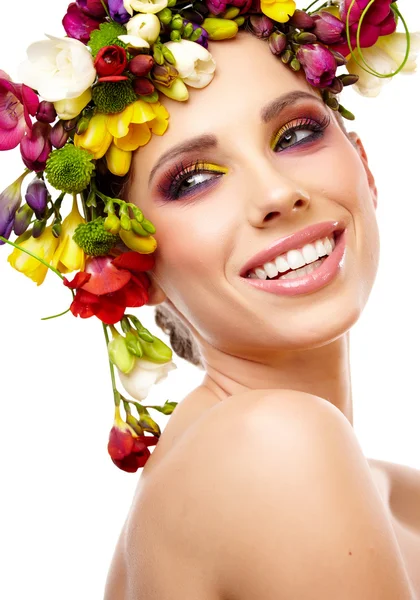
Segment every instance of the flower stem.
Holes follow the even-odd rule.
[[[116,387],[115,375],[114,371],[114,367],[110,360],[108,360],[110,369],[112,385],[113,392],[114,398],[114,403],[116,407],[119,407],[121,399],[121,397]],[[107,327],[105,323],[103,323],[103,329],[106,341],[107,347],[108,347],[109,342],[109,338],[107,330]]]
[[[59,317],[65,314],[70,311],[70,308],[68,308],[68,309],[58,314],[51,316],[43,318],[40,319],[42,320],[47,320]]]

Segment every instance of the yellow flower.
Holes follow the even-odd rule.
[[[26,232],[16,240],[17,244],[36,255],[49,264],[51,261],[58,244],[59,240],[52,235],[52,227],[50,224],[37,239],[30,236],[29,232]],[[8,260],[11,266],[34,281],[39,285],[44,282],[48,269],[49,268],[36,259],[18,249],[14,249],[12,253],[9,255]]]
[[[54,102],[54,106],[56,111],[59,118],[65,120],[72,119],[78,116],[84,108],[85,108],[92,98],[91,88],[87,88],[79,97],[61,100]]]
[[[74,197],[72,211],[64,220],[62,224],[62,230],[59,239],[59,243],[52,260],[51,265],[61,273],[65,274],[77,270],[83,270],[85,265],[85,255],[83,251],[72,238],[76,228],[79,224],[87,222],[80,214],[77,205],[76,197]]]
[[[261,0],[261,11],[267,16],[277,22],[284,23],[288,21],[290,17],[292,17],[296,9],[296,4],[294,0]]]
[[[127,173],[131,163],[131,152],[146,144],[150,141],[152,133],[163,136],[168,126],[169,114],[160,102],[148,103],[139,99],[119,113],[111,114],[97,113],[90,121],[87,129],[83,134],[74,136],[75,145],[90,151],[96,160],[106,155],[108,167],[115,175],[123,176]]]

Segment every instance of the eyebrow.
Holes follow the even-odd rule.
[[[190,139],[174,146],[162,154],[155,165],[151,170],[148,183],[149,185],[156,171],[165,163],[183,154],[217,148],[218,144],[217,137],[213,134],[204,134]],[[303,91],[294,91],[282,95],[270,102],[261,109],[260,116],[262,122],[267,124],[277,117],[287,108],[301,100],[306,99],[314,100],[324,105],[323,100],[319,96]]]

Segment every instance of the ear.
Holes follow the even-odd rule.
[[[368,181],[372,196],[373,202],[376,210],[377,207],[378,193],[374,177],[368,165],[367,155],[362,142],[358,134],[354,132],[349,132],[349,137],[354,146],[356,147],[361,159],[365,169],[367,175]]]
[[[151,273],[147,273],[148,277],[150,281],[150,285],[148,291],[148,300],[146,304],[149,306],[154,306],[160,304],[165,301],[167,297],[165,293],[152,275]]]

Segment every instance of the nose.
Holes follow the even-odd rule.
[[[291,218],[295,218],[297,212],[302,213],[310,207],[310,194],[288,174],[280,171],[278,166],[265,158],[252,165],[247,171],[248,176],[246,180],[247,216],[249,222],[253,227],[262,228],[275,225],[279,220],[284,221]]]

